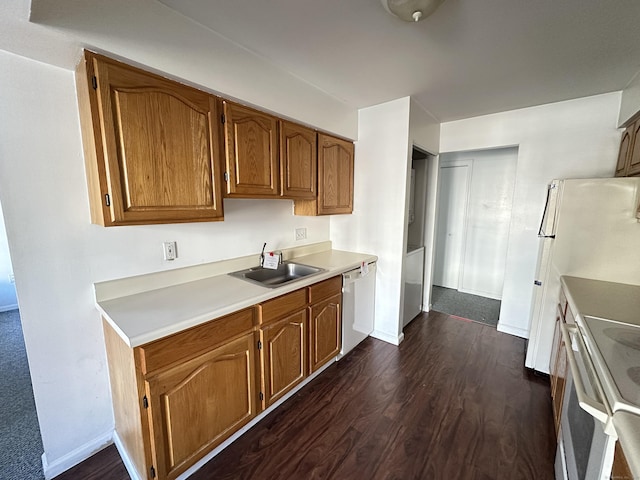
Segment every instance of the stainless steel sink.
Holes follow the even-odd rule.
[[[279,265],[277,269],[268,269],[260,267],[255,267],[235,272],[229,273],[229,275],[238,278],[269,288],[274,288],[326,271],[323,269],[293,262],[285,262]]]

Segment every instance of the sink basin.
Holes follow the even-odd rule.
[[[274,288],[279,287],[312,275],[326,271],[320,268],[293,262],[285,262],[279,265],[277,269],[268,269],[260,267],[256,267],[231,273],[229,275],[269,288]]]

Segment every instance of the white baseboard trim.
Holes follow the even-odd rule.
[[[504,323],[499,322],[497,326],[497,331],[508,334],[527,339],[529,336],[529,332],[525,329],[508,325],[502,324]]]
[[[42,458],[43,472],[46,480],[50,480],[83,461],[112,443],[113,435],[113,431],[109,431],[90,441],[50,463],[48,461],[45,453],[43,453]]]
[[[374,330],[370,335],[370,336],[383,341],[398,346],[404,339],[404,335],[403,331],[400,335],[396,336],[378,330]]]
[[[0,313],[14,310],[18,309],[18,304],[10,304],[12,305],[7,305],[0,307]]]
[[[139,477],[138,473],[131,459],[127,453],[117,432],[118,431],[113,431],[113,441],[118,451],[127,471],[131,478],[131,480],[144,480],[143,478]]]

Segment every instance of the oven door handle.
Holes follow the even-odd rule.
[[[567,357],[572,374],[575,388],[579,403],[582,408],[591,415],[605,425],[609,423],[611,417],[604,403],[590,397],[586,392],[574,354],[574,342],[580,342],[576,335],[571,335],[570,332],[574,332],[578,329],[574,326],[569,326],[563,323],[560,328],[567,352]],[[577,348],[584,352],[585,348],[581,345],[577,345]],[[597,389],[596,385],[593,390]]]

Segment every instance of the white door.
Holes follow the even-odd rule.
[[[441,165],[439,175],[438,200],[438,209],[436,229],[436,245],[434,263],[434,273],[433,284],[447,288],[458,289],[460,274],[465,232],[465,223],[471,166],[471,162],[454,162]]]
[[[462,267],[458,289],[463,292],[501,300],[505,273],[507,250],[512,208],[512,202],[516,175],[517,157],[517,149],[511,148],[478,152],[473,164],[473,174],[469,189],[465,241],[461,262]]]

